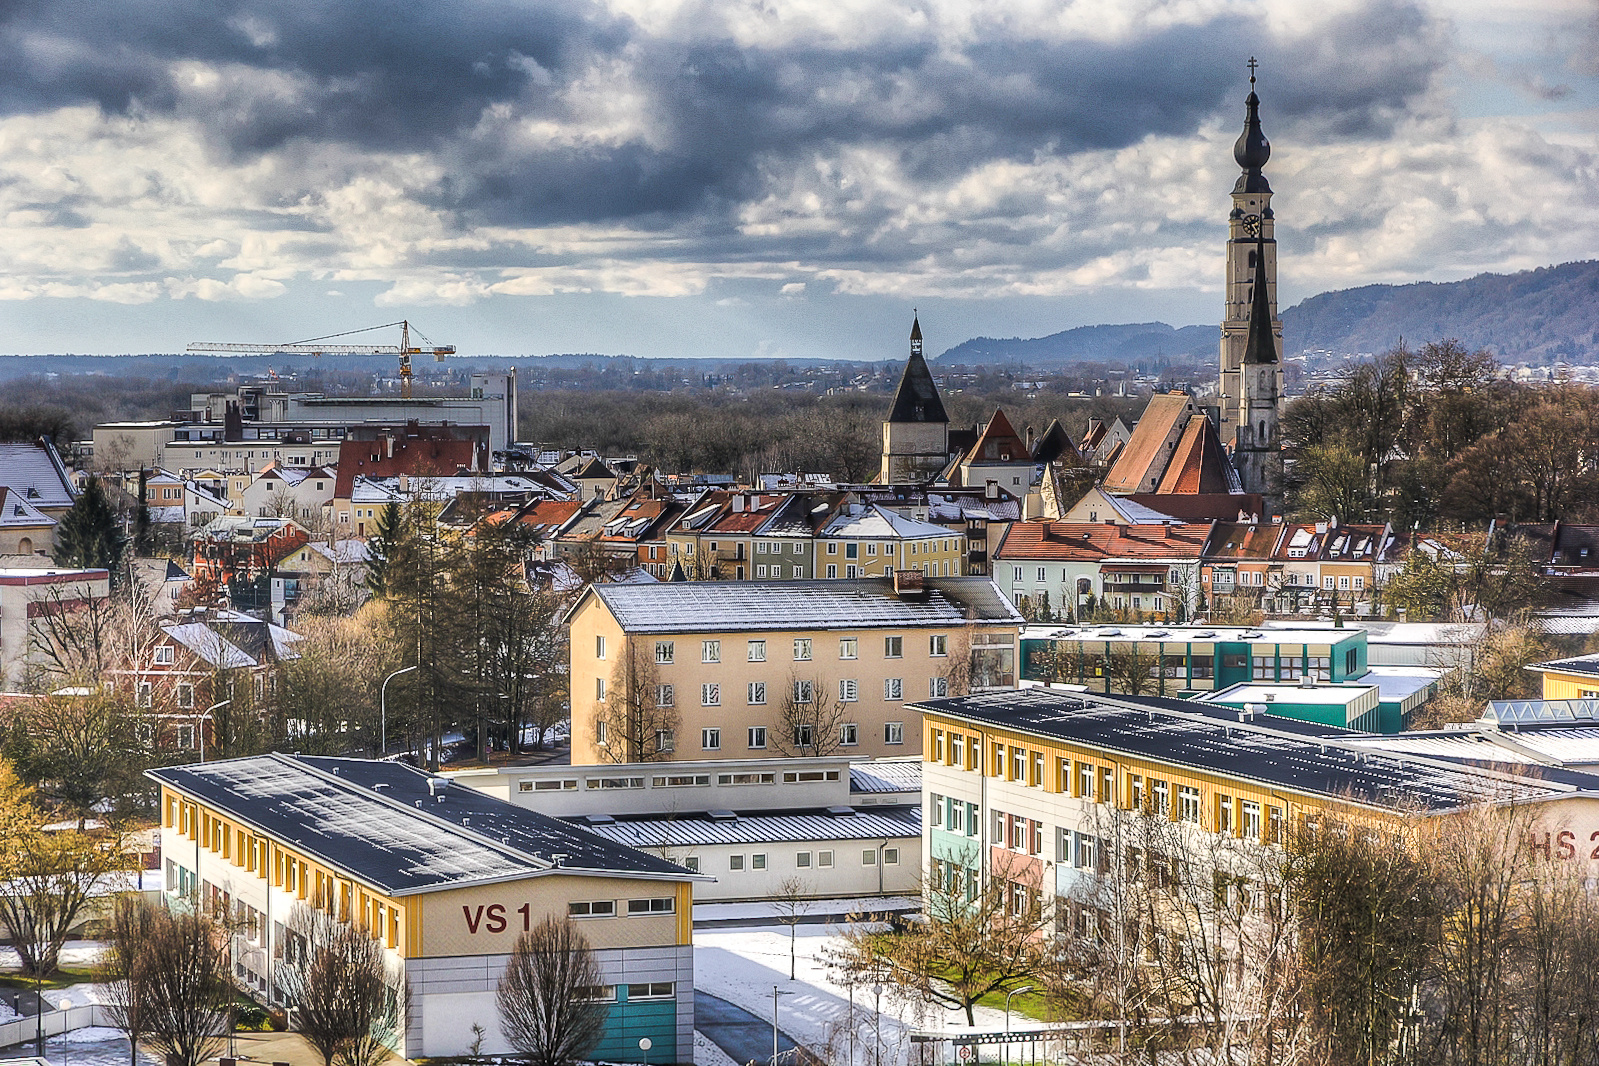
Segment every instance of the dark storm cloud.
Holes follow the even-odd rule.
[[[760,196],[774,177],[854,145],[891,151],[906,176],[927,183],[943,183],[986,161],[1122,147],[1148,135],[1189,133],[1216,113],[1238,117],[1242,62],[1254,50],[1268,63],[1269,114],[1282,130],[1300,124],[1332,138],[1381,132],[1427,84],[1444,57],[1432,25],[1418,7],[1381,3],[1319,28],[1316,38],[1262,42],[1255,24],[1236,17],[1165,29],[1120,41],[983,40],[952,56],[932,37],[849,46],[741,48],[729,41],[652,38],[627,21],[582,3],[244,3],[33,0],[0,8],[0,107],[15,114],[91,100],[107,111],[180,115],[201,123],[218,152],[247,156],[297,142],[432,153],[448,174],[424,199],[456,213],[460,223],[538,224],[623,219],[642,228],[674,226],[693,214],[708,231],[729,227],[733,207]],[[583,122],[573,85],[603,62],[621,63],[644,98],[650,136],[618,144],[526,145],[513,124],[482,125],[485,110],[502,104],[516,117]],[[222,68],[219,84],[190,93],[172,78],[172,67],[191,60]]]

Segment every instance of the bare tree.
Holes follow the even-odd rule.
[[[797,875],[791,875],[781,881],[772,900],[774,919],[781,925],[787,926],[790,930],[791,980],[795,979],[797,968],[797,927],[812,910],[811,887],[807,881]]]
[[[399,1038],[404,1023],[405,981],[403,973],[391,979],[384,949],[368,930],[302,904],[291,911],[287,926],[291,947],[275,974],[284,996],[295,1006],[297,1031],[323,1056],[324,1066],[373,1066]]]
[[[904,933],[886,933],[860,925],[843,935],[834,965],[853,973],[889,973],[901,992],[927,1005],[937,1004],[962,1010],[969,1026],[976,1026],[972,1007],[987,994],[1008,992],[1040,978],[1046,970],[1048,917],[1041,897],[1039,876],[1020,867],[996,872],[979,871],[976,852],[955,861],[933,863],[933,873],[921,886],[925,920]]]
[[[602,1037],[608,1013],[601,997],[602,975],[586,937],[569,919],[546,918],[518,938],[496,994],[502,1030],[510,1044],[537,1066],[569,1066],[586,1058]]]
[[[596,734],[602,756],[612,763],[644,762],[662,760],[671,754],[680,722],[675,687],[662,683],[649,647],[641,641],[628,637],[619,651],[619,658],[603,693],[596,696],[594,714]]]
[[[155,978],[145,963],[146,945],[158,919],[157,904],[130,892],[116,898],[105,936],[106,947],[99,970],[99,978],[107,990],[106,1006],[116,1027],[129,1037],[131,1066],[137,1066],[139,1044],[147,1025],[146,1013],[150,1006],[150,984]]]
[[[1105,663],[1106,675],[1116,690],[1131,695],[1147,694],[1154,688],[1157,678],[1155,674],[1159,666],[1158,656],[1148,651],[1139,643],[1137,641],[1112,645]]]
[[[226,932],[213,920],[198,910],[180,914],[154,905],[141,920],[142,939],[136,955],[124,963],[135,980],[126,996],[137,996],[136,1013],[147,1042],[171,1066],[195,1066],[218,1055],[224,1049],[229,1007],[233,997]]]
[[[852,703],[842,698],[843,693],[834,691],[828,679],[820,675],[807,677],[791,674],[779,703],[776,726],[769,740],[778,751],[788,757],[817,757],[837,754],[844,742],[843,729]],[[839,680],[838,685],[851,685],[853,681]],[[856,691],[851,697],[859,698]]]

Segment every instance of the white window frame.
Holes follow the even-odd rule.
[[[702,750],[715,751],[721,748],[720,728],[710,727],[702,729]]]

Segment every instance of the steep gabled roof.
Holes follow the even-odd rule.
[[[1242,488],[1237,471],[1227,460],[1218,436],[1208,417],[1201,415],[1190,419],[1156,490],[1159,494],[1240,493]]]
[[[1130,439],[1115,461],[1103,484],[1107,492],[1124,494],[1137,493],[1145,480],[1165,470],[1175,450],[1164,447],[1172,434],[1195,414],[1191,398],[1181,391],[1152,396]]]
[[[46,438],[33,441],[0,442],[0,485],[10,486],[20,498],[41,509],[68,509],[74,504],[77,494],[70,477],[53,445]]]
[[[908,360],[897,388],[887,421],[901,423],[947,423],[949,420],[928,366],[920,353],[913,353]]]
[[[996,409],[993,417],[984,428],[980,436],[965,457],[965,462],[983,464],[1008,461],[1022,463],[1031,461],[1027,448],[1001,409]]]
[[[1059,460],[1071,466],[1082,466],[1083,460],[1077,446],[1057,418],[1052,420],[1042,435],[1035,443],[1031,457],[1035,463],[1047,463]]]

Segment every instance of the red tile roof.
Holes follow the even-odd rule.
[[[1105,491],[1117,494],[1126,494],[1140,491],[1147,480],[1165,470],[1175,450],[1166,447],[1167,441],[1195,412],[1191,398],[1180,391],[1153,396],[1135,427],[1131,438],[1111,469],[1103,484]]]
[[[372,440],[343,440],[340,445],[334,498],[349,500],[355,477],[360,474],[370,478],[404,475],[419,476],[453,476],[460,469],[481,469],[480,457],[472,440],[447,438],[439,435],[439,427],[421,427],[409,426],[404,435],[391,438]]]
[[[1117,526],[1109,523],[1013,522],[995,555],[1001,559],[1029,559],[1053,561],[1098,561],[1106,559],[1137,559],[1198,558],[1202,553],[1211,529],[1210,523]]]
[[[1031,457],[1026,447],[1001,409],[996,409],[994,415],[966,456],[966,462],[982,464],[1002,461],[1029,462]]]
[[[1159,494],[1223,494],[1241,491],[1238,476],[1229,463],[1218,436],[1208,417],[1199,415],[1190,418],[1176,449],[1156,490]]]

